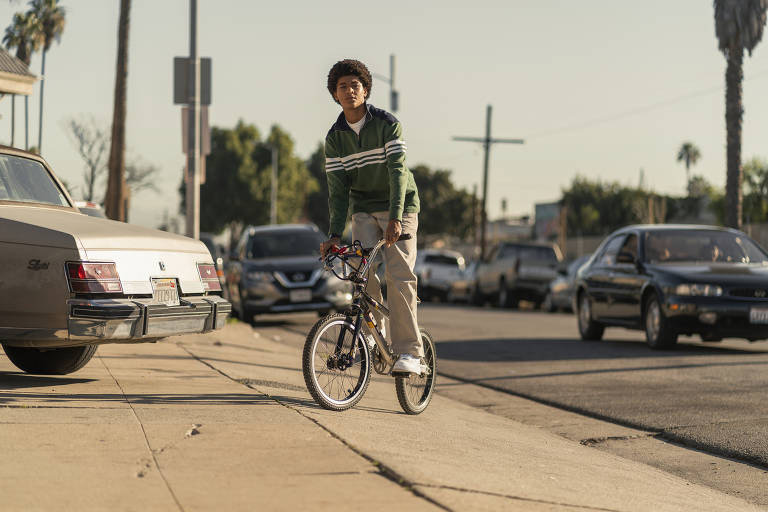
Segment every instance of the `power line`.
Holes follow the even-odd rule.
[[[692,92],[687,94],[629,110],[606,116],[594,118],[586,121],[563,126],[556,128],[537,132],[526,137],[526,139],[532,139],[539,138],[555,134],[586,128],[595,125],[618,120],[672,105],[684,101],[697,97],[708,95],[717,92],[721,92],[725,89],[722,85]],[[768,69],[765,69],[743,80],[746,81],[751,80],[768,74]]]

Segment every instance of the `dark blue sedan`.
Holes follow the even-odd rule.
[[[606,327],[613,326],[644,330],[648,345],[656,349],[670,348],[676,344],[679,335],[699,335],[703,341],[719,341],[726,337],[736,337],[754,341],[768,338],[768,253],[741,231],[717,227],[684,225],[637,225],[623,228],[609,235],[602,243],[588,263],[583,266],[578,273],[574,305],[581,337],[586,340],[600,340]]]

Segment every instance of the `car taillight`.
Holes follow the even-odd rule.
[[[67,270],[67,275],[71,290],[76,293],[122,293],[122,286],[114,263],[69,262],[66,264]]]
[[[198,263],[197,265],[200,277],[205,291],[221,291],[221,287],[218,275],[216,270],[215,265],[207,263]]]

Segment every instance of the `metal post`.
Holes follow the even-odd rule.
[[[272,146],[271,150],[272,162],[271,187],[270,219],[270,224],[274,225],[277,224],[277,209],[278,173],[278,150],[276,146]]]
[[[487,214],[486,207],[489,160],[489,152],[491,144],[491,122],[492,106],[488,104],[486,115],[486,133],[484,143],[484,159],[483,182],[483,191],[481,207],[481,258],[485,259],[486,253],[486,234]]]
[[[187,153],[187,167],[188,171],[186,197],[186,234],[192,238],[199,239],[200,203],[200,108],[200,68],[197,47],[197,0],[190,0],[190,80],[190,93],[188,127],[188,140],[190,146]]]

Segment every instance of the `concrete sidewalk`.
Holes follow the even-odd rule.
[[[16,372],[5,356],[0,356],[0,472],[0,510],[458,510],[610,510],[621,511],[758,510],[746,502],[668,474],[443,397],[438,392],[428,410],[418,417],[401,413],[391,378],[376,376],[363,400],[352,410],[337,414],[317,408],[304,387],[300,357],[301,336],[278,328],[254,329],[236,322],[217,334],[171,338],[155,345],[111,345],[101,347],[91,364],[74,375],[54,378],[30,376]]]

